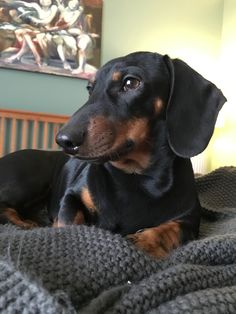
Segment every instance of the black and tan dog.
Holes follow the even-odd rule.
[[[61,152],[49,152],[26,150],[10,154],[0,160],[0,218],[3,223],[10,222],[26,228],[35,226],[34,216],[37,211],[46,207],[53,226],[58,227],[73,224],[92,224],[129,237],[136,245],[155,257],[163,257],[174,248],[198,236],[200,216],[200,206],[195,188],[194,179],[190,158],[204,150],[211,138],[218,113],[226,99],[218,88],[179,59],[172,60],[167,56],[146,52],[138,52],[110,61],[99,70],[94,81],[88,84],[89,98],[85,105],[75,113],[57,135],[57,141],[68,155]]]

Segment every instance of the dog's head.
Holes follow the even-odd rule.
[[[165,141],[176,155],[187,158],[194,156],[204,150],[211,138],[218,113],[223,104],[226,100],[221,91],[213,84],[205,79],[182,61],[177,59],[172,60],[168,57],[156,53],[138,52],[111,61],[104,65],[97,73],[94,81],[88,84],[89,99],[78,111],[73,114],[68,123],[64,125],[57,135],[56,139],[58,144],[62,146],[66,152],[81,159],[100,162],[111,161],[118,167],[123,168],[129,172],[133,172],[136,164],[142,164],[143,168],[148,167],[154,140],[158,139],[158,134],[153,134],[153,130],[160,133],[165,129],[164,133],[161,137],[161,141]],[[159,124],[160,128],[155,127]]]

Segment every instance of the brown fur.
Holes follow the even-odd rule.
[[[128,173],[140,173],[150,165],[151,146],[149,142],[149,121],[145,118],[137,118],[120,123],[118,121],[115,126],[106,118],[102,116],[97,116],[99,117],[89,119],[88,134],[80,151],[81,154],[87,155],[92,158],[93,156],[98,157],[101,155],[108,155],[120,149],[125,143],[128,138],[135,143],[135,149],[130,154],[126,154],[124,159],[120,158],[118,162],[112,162],[114,166]]]
[[[124,142],[126,138],[132,139],[135,143],[135,148],[132,152],[128,154],[122,160],[122,157],[119,161],[111,162],[114,166],[128,173],[140,173],[148,167],[150,163],[151,151],[151,146],[149,142],[149,131],[148,120],[144,118],[140,119],[134,119],[129,121],[125,124],[120,124],[117,133],[120,135],[116,139],[115,143],[112,148],[115,149],[114,147],[118,147]]]
[[[82,192],[81,193],[81,199],[84,204],[86,207],[87,208],[93,213],[94,213],[98,210],[97,209],[92,199],[92,197],[88,189],[89,188],[83,188]]]
[[[83,214],[82,211],[78,211],[78,213],[76,215],[74,219],[74,222],[73,223],[77,225],[84,224],[85,224],[85,219]]]
[[[154,111],[157,115],[160,114],[160,113],[162,110],[164,106],[164,104],[162,100],[158,97],[155,101],[154,104]]]
[[[137,247],[151,255],[158,258],[162,258],[166,257],[169,253],[171,251],[179,246],[181,241],[180,240],[181,232],[180,223],[175,221],[171,221],[156,227],[144,229],[144,231],[133,234],[128,237],[134,242]]]
[[[12,223],[22,228],[26,229],[30,229],[38,226],[38,224],[37,223],[30,220],[22,220],[19,216],[16,210],[12,208],[6,208],[3,212],[6,218]]]
[[[147,144],[142,144],[137,147],[135,151],[128,154],[122,159],[118,160],[120,161],[115,161],[111,162],[113,166],[127,173],[135,173],[140,174],[146,169],[147,169],[150,163],[151,154],[150,151],[150,146]]]
[[[114,72],[112,75],[112,80],[115,81],[119,81],[120,80],[122,76],[121,72],[117,71],[118,72]]]

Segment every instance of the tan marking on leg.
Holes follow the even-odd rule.
[[[82,189],[81,194],[81,199],[83,203],[86,207],[87,209],[93,213],[97,212],[98,211],[96,206],[95,205],[93,199],[92,201],[92,197],[88,189],[88,187],[87,189],[86,187]]]
[[[84,215],[82,211],[79,210],[74,219],[73,224],[80,225],[85,223]]]
[[[136,246],[150,255],[159,258],[163,258],[167,256],[172,250],[180,246],[180,237],[181,231],[180,222],[171,221],[158,226],[159,227],[148,228],[141,232],[129,235],[128,237]]]
[[[54,220],[52,226],[52,227],[56,228],[63,227],[70,225],[75,225],[84,224],[85,222],[84,214],[83,214],[82,210],[79,209],[75,211],[74,209],[72,213],[70,213],[68,208],[61,208],[59,211],[58,215]],[[71,215],[67,215],[67,213],[69,214]]]
[[[58,219],[56,218],[53,222],[52,226],[53,228],[57,228],[58,226]]]
[[[16,210],[12,208],[7,208],[4,210],[2,210],[2,214],[13,224],[25,229],[29,229],[40,226],[35,222],[30,220],[24,220],[20,218]]]
[[[66,225],[66,224],[56,218],[53,223],[52,226],[54,228],[58,228],[67,226]]]
[[[57,227],[58,228],[67,226],[66,225],[66,224],[60,221],[58,221],[57,224],[56,228]]]

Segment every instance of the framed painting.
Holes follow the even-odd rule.
[[[102,0],[15,0],[0,0],[0,67],[59,75],[82,78],[87,79],[95,73],[100,64],[102,27]]]

